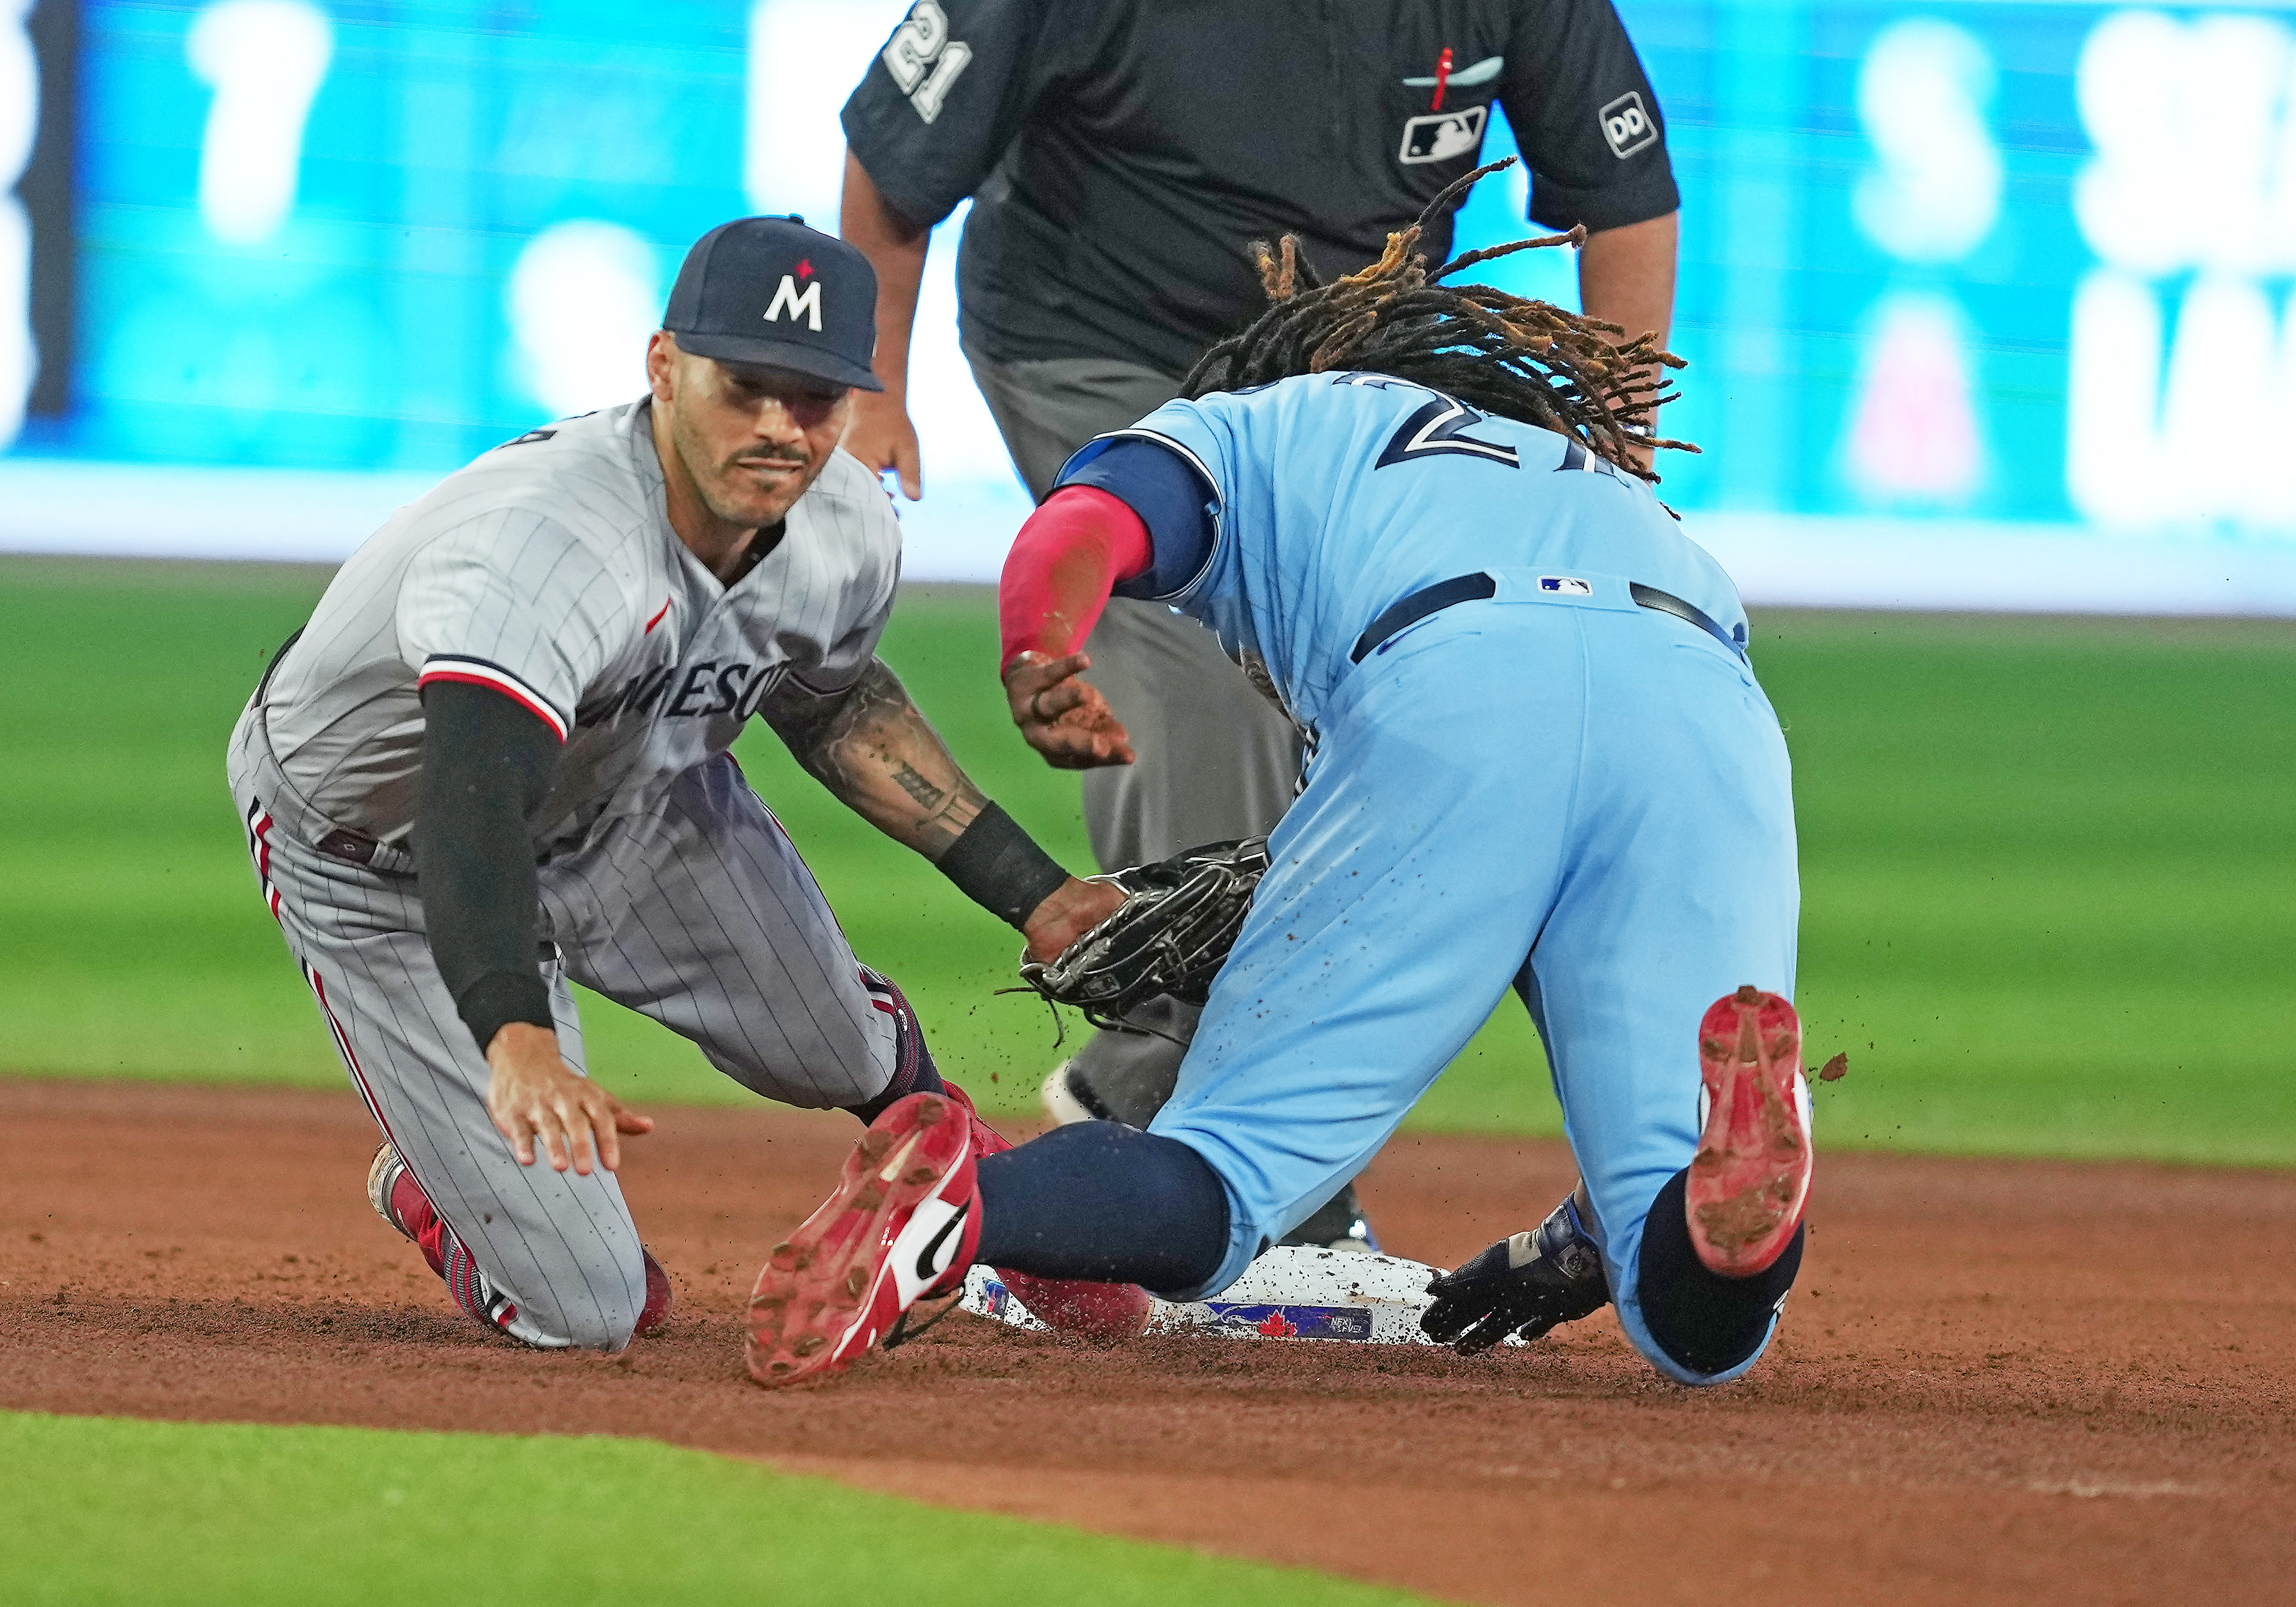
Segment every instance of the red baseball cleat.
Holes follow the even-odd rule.
[[[1812,1175],[1809,1096],[1801,1068],[1801,1034],[1797,1015],[1786,999],[1746,985],[1711,1006],[1701,1023],[1699,1042],[1702,1086],[1701,1146],[1688,1169],[1685,1204],[1692,1244],[1708,1268],[1725,1277],[1747,1277],[1767,1269],[1783,1252],[1800,1225]]]
[[[1145,1331],[1153,1308],[1148,1292],[1136,1285],[1043,1278],[1003,1268],[995,1268],[996,1277],[1029,1312],[1055,1331],[1097,1338],[1119,1339],[1137,1337]],[[977,1154],[984,1156],[1015,1147],[980,1119],[968,1094],[944,1077],[944,1089],[969,1114]]]
[[[749,1373],[758,1383],[776,1388],[841,1370],[894,1330],[906,1312],[918,1301],[959,1290],[980,1238],[973,1126],[961,1104],[939,1095],[919,1093],[900,1099],[880,1114],[847,1159],[837,1191],[768,1258],[749,1305],[746,1356]]]
[[[389,1141],[381,1145],[371,1163],[367,1187],[370,1203],[381,1219],[418,1246],[429,1266],[445,1280],[457,1303],[491,1326],[503,1327],[515,1314],[515,1308],[496,1293]],[[668,1322],[674,1298],[666,1273],[651,1252],[641,1247],[646,1293],[632,1336],[644,1338],[659,1332]]]
[[[641,1246],[646,1295],[633,1330],[633,1338],[648,1337],[660,1332],[667,1325],[673,1304],[673,1293],[665,1271],[651,1252]]]

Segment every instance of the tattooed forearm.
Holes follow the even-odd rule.
[[[921,807],[930,810],[939,806],[947,795],[944,790],[926,780],[914,767],[904,762],[899,764],[895,773],[895,779],[901,787]]]
[[[987,800],[963,773],[892,672],[881,662],[873,662],[853,686],[830,697],[802,697],[785,701],[768,710],[768,718],[802,764],[834,794],[884,831],[934,861],[972,823]]]

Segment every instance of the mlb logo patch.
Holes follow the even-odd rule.
[[[1645,108],[1638,92],[1631,92],[1602,107],[1597,116],[1605,139],[1617,159],[1628,159],[1654,143],[1660,137],[1657,125]]]
[[[1576,596],[1592,596],[1594,590],[1590,583],[1579,577],[1556,576],[1541,576],[1538,581],[1539,590],[1544,593]]]
[[[1432,163],[1471,155],[1480,146],[1488,109],[1482,106],[1472,106],[1448,112],[1425,114],[1409,118],[1405,126],[1398,160],[1404,164]]]

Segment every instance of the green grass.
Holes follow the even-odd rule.
[[[0,1500],[19,1542],[5,1548],[5,1599],[18,1604],[153,1603],[169,1607],[441,1603],[476,1600],[713,1607],[755,1599],[782,1607],[905,1602],[1011,1607],[1090,1602],[1156,1607],[1173,1602],[1403,1604],[1424,1599],[1302,1570],[1229,1560],[1008,1518],[950,1512],[660,1443],[601,1438],[496,1437],[337,1428],[188,1424],[0,1413]]]
[[[1805,887],[1800,992],[1813,1056],[1849,1048],[1853,1075],[1823,1097],[1822,1136],[1835,1146],[2296,1164],[2296,1107],[2285,1071],[2296,948],[2296,625],[1774,614],[1758,621],[1758,658],[1795,754]],[[324,576],[292,568],[0,559],[0,1067],[28,1073],[339,1084],[341,1073],[255,895],[220,773],[224,738],[267,651],[307,614]],[[830,798],[757,729],[741,757],[813,865],[861,956],[894,975],[919,1006],[944,1066],[993,1107],[1023,1109],[1056,1052],[1044,1007],[994,990],[1011,984],[1017,938]],[[884,650],[981,784],[1071,865],[1086,861],[1073,779],[1041,767],[1013,738],[994,689],[994,610],[983,592],[924,589],[905,593]],[[1419,1128],[1552,1133],[1559,1121],[1523,1013],[1510,1001],[1414,1115]],[[668,1033],[602,1000],[584,999],[593,1065],[603,1080],[644,1100],[748,1101]]]
[[[2296,1091],[2287,1073],[2296,985],[2296,625],[2261,624],[1787,616],[1765,622],[1757,659],[1788,728],[1796,766],[1804,887],[1800,993],[1814,1050],[1850,1049],[1855,1074],[1824,1097],[1824,1138],[1904,1148],[2282,1163],[2296,1162]]]

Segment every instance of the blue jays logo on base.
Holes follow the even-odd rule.
[[[1219,1328],[1243,1328],[1266,1337],[1330,1340],[1368,1341],[1374,1333],[1371,1312],[1358,1307],[1231,1303],[1214,1301],[1203,1305]]]

